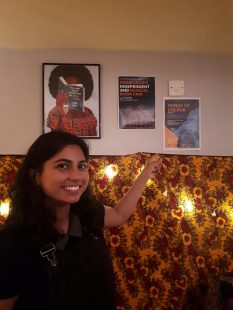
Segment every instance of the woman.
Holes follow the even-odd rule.
[[[87,145],[81,138],[66,132],[54,131],[40,136],[31,146],[17,174],[15,181],[10,190],[10,196],[12,203],[12,209],[5,226],[0,232],[0,310],[19,309],[77,309],[84,310],[95,309],[108,310],[115,309],[115,295],[114,274],[110,256],[107,250],[102,233],[103,226],[117,226],[125,222],[132,212],[151,174],[160,167],[161,162],[157,155],[152,157],[129,191],[117,204],[114,208],[99,205],[91,194],[89,186],[88,159],[89,154]]]

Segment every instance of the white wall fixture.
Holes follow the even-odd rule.
[[[173,80],[169,81],[169,96],[184,96],[184,81],[178,80]]]

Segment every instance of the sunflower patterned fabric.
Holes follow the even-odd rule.
[[[204,279],[218,279],[223,272],[233,272],[233,157],[172,155],[161,155],[163,160],[162,168],[153,178],[149,180],[134,212],[127,223],[118,228],[108,228],[103,231],[113,260],[117,285],[117,310],[126,310],[181,309],[187,290],[195,286]],[[113,206],[127,191],[134,180],[143,168],[146,159],[152,155],[148,153],[139,153],[125,156],[92,156],[90,160],[90,173],[93,190],[98,200],[104,205]],[[7,189],[24,156],[11,156],[0,156],[0,201],[7,199]],[[110,165],[115,175],[111,177],[106,176],[105,168]],[[4,222],[4,217],[0,217],[0,221]]]

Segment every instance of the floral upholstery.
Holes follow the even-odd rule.
[[[163,163],[161,170],[156,176],[149,180],[135,210],[127,223],[118,228],[108,228],[103,231],[113,260],[117,285],[117,304],[119,310],[180,309],[187,289],[194,286],[204,277],[209,276],[218,278],[222,272],[233,272],[233,157],[208,156],[168,155],[162,155]],[[92,156],[90,160],[90,171],[91,181],[95,195],[100,202],[109,206],[114,206],[117,200],[126,193],[133,181],[141,171],[146,160],[151,154],[147,153],[139,153],[125,156]],[[24,156],[11,156],[0,156],[0,200],[7,199],[7,188]],[[112,179],[108,178],[104,169],[111,164],[116,174]],[[5,221],[2,216],[0,221]]]

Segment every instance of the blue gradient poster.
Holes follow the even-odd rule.
[[[164,149],[200,149],[200,98],[164,98]]]

